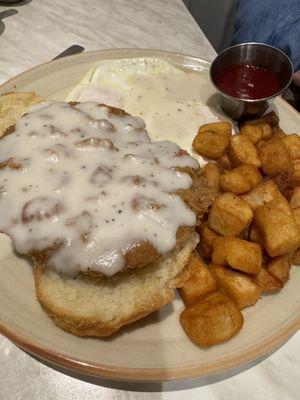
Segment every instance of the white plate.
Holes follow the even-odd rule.
[[[179,315],[184,306],[178,298],[170,305],[144,319],[133,324],[107,339],[79,338],[67,333],[56,327],[43,311],[36,300],[31,267],[27,260],[18,256],[13,252],[10,240],[4,235],[0,235],[0,331],[23,349],[45,360],[68,369],[90,375],[123,380],[155,381],[205,376],[228,370],[250,362],[269,353],[278,347],[292,335],[300,326],[300,267],[294,267],[291,274],[291,279],[280,293],[263,297],[255,306],[244,310],[245,324],[241,332],[231,340],[223,344],[204,350],[197,347],[188,340],[179,323]],[[32,90],[47,98],[62,100],[82,78],[95,62],[103,59],[160,56],[178,65],[197,70],[206,75],[207,83],[202,94],[203,103],[216,108],[214,91],[209,82],[208,73],[209,63],[199,59],[179,54],[150,50],[124,50],[107,50],[76,55],[38,66],[12,79],[0,87],[0,93],[17,90],[22,91]],[[300,115],[281,99],[276,99],[274,105],[280,117],[282,128],[288,132],[300,132]]]

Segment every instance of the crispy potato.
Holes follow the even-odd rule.
[[[282,194],[286,197],[290,191],[293,186],[294,174],[294,170],[288,170],[272,176],[272,180],[277,184],[278,188]]]
[[[229,150],[229,155],[233,162],[234,166],[238,166],[244,164],[249,164],[253,165],[258,168],[261,166],[261,162],[258,156],[258,153],[256,147],[248,137],[244,135],[239,134],[231,137],[230,141]]]
[[[247,228],[241,232],[238,236],[238,238],[245,240],[248,240],[250,231],[250,227]]]
[[[292,264],[296,265],[300,265],[300,248],[296,249],[291,258],[291,260]]]
[[[249,235],[249,239],[252,243],[253,242],[260,244],[262,247],[263,245],[263,241],[261,236],[257,228],[254,223],[252,223],[250,228]]]
[[[261,269],[257,275],[253,278],[253,281],[261,288],[261,292],[272,292],[280,290],[283,286],[283,283],[275,277],[270,274],[267,270],[266,268],[261,268]]]
[[[193,143],[193,147],[198,153],[202,155],[210,158],[217,159],[221,157],[225,152],[228,148],[231,135],[231,124],[228,122],[216,122],[203,125],[199,128],[198,133],[194,139]]]
[[[220,288],[233,299],[239,308],[240,309],[250,306],[256,303],[259,299],[261,291],[260,287],[250,279],[247,275],[240,272],[234,271],[225,267],[217,265],[210,264],[210,268],[214,275],[217,281]]]
[[[216,192],[220,192],[220,177],[221,173],[220,168],[217,163],[215,163],[209,162],[202,167],[200,174],[202,176],[206,179],[207,185],[209,188],[213,188]]]
[[[290,200],[289,202],[292,209],[300,207],[300,187],[296,187],[293,191],[291,195]]]
[[[194,253],[191,258],[189,262],[189,268],[190,276],[184,286],[178,289],[181,296],[185,304],[189,305],[199,298],[204,296],[210,292],[217,290],[217,285],[214,277],[208,267],[201,258]]]
[[[238,236],[245,229],[249,227],[253,218],[253,212],[250,206],[243,200],[237,196],[231,193],[224,193],[217,197],[214,202],[209,212],[208,219],[208,226],[215,231],[220,234],[224,236]]]
[[[256,167],[252,165],[242,165],[230,171],[227,171],[220,175],[220,184],[223,191],[232,192],[236,194],[242,194],[248,192],[256,186],[262,181],[262,177],[260,173]]]
[[[256,143],[256,147],[258,151],[267,141],[268,140],[266,140],[262,139],[260,140]]]
[[[272,180],[268,180],[261,183],[253,189],[248,193],[241,196],[241,198],[249,204],[254,211],[257,207],[262,205],[276,198],[277,197],[282,197],[282,195],[278,188],[278,187]]]
[[[207,222],[206,221],[201,224],[200,229],[197,230],[200,236],[200,240],[197,249],[199,251],[200,255],[206,259],[210,258],[212,253],[212,246],[213,240],[220,236],[219,234],[218,234],[209,227]]]
[[[232,337],[239,332],[243,325],[243,316],[234,301],[224,294],[218,291],[216,291],[207,295],[186,308],[181,314],[180,319],[182,326],[190,340],[194,342],[195,344],[206,347],[227,341]]]
[[[275,175],[283,172],[290,171],[294,171],[294,168],[292,160],[281,138],[275,137],[267,142],[259,148],[258,153],[260,159],[263,172],[268,175]]]
[[[248,121],[243,121],[238,123],[239,129],[244,125],[249,124],[254,125],[261,124],[263,123],[268,124],[273,128],[278,126],[279,122],[279,118],[277,114],[273,111],[271,111],[263,116],[263,117],[256,119],[252,119]]]
[[[293,251],[300,246],[300,232],[293,216],[292,211],[287,200],[282,196],[274,199],[267,203],[256,208],[254,214],[254,222],[263,241],[264,246],[270,256],[274,257],[292,252]]]
[[[242,239],[230,237],[219,237],[214,240],[212,245],[213,249],[212,256],[212,263],[219,265],[228,265],[233,268],[249,274],[257,274],[262,266],[262,249],[259,244],[250,242]]]
[[[266,123],[270,124],[271,128],[278,127],[279,123],[279,118],[277,114],[273,111],[270,112],[264,115],[261,119],[265,121]]]
[[[294,168],[294,173],[292,177],[291,186],[293,188],[300,186],[300,160],[296,160],[293,162]]]
[[[278,126],[277,126],[273,128],[273,137],[277,137],[282,138],[288,135]]]
[[[300,159],[300,136],[296,134],[289,134],[291,135],[287,135],[281,139],[287,150],[291,159],[294,160]]]
[[[295,208],[292,210],[293,216],[297,225],[299,229],[300,232],[300,207],[296,207],[298,208]]]
[[[246,123],[242,125],[240,129],[240,133],[243,135],[246,135],[255,145],[259,140],[264,139],[269,139],[273,136],[273,131],[271,127],[268,123],[263,122],[259,123],[247,123],[246,121]]]
[[[222,168],[226,170],[230,170],[234,167],[233,164],[233,163],[228,154],[226,153],[217,160],[218,165]]]
[[[288,254],[287,255],[279,256],[272,259],[269,263],[266,268],[269,273],[283,284],[289,279],[291,266],[291,256],[292,255]]]

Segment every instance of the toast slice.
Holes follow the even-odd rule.
[[[102,277],[97,279],[81,274],[75,279],[62,277],[54,271],[49,269],[44,269],[40,266],[36,266],[34,274],[37,298],[46,312],[59,327],[78,336],[90,336],[105,337],[116,331],[121,327],[137,320],[159,309],[174,299],[174,288],[183,286],[189,276],[187,265],[191,255],[198,242],[198,235],[194,232],[184,244],[169,255],[163,258],[158,262],[140,269],[127,270],[108,278]]]
[[[0,95],[0,138],[7,133],[9,133],[9,128],[13,126],[16,122],[30,107],[43,101],[43,98],[34,92],[11,92]]]

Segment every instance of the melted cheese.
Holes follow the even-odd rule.
[[[47,266],[67,275],[75,275],[80,271],[93,270],[111,276],[125,267],[124,253],[140,240],[149,241],[162,255],[172,250],[176,243],[176,232],[180,226],[191,226],[195,224],[195,215],[176,193],[180,189],[188,189],[192,182],[190,175],[176,171],[176,167],[198,167],[198,162],[184,152],[175,144],[169,141],[151,142],[142,119],[126,115],[116,115],[105,106],[100,106],[93,102],[81,103],[75,106],[61,102],[41,103],[21,118],[15,126],[15,132],[1,139],[0,154],[0,229],[12,238],[18,252],[25,254],[33,250],[42,251],[59,244],[56,250],[47,261]]]

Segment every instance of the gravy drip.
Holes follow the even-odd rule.
[[[148,241],[162,254],[172,250],[176,244],[176,232],[180,226],[194,226],[196,217],[176,193],[180,189],[188,189],[193,181],[188,174],[176,171],[175,167],[187,167],[198,168],[198,162],[180,149],[176,144],[169,141],[151,142],[142,119],[111,110],[106,106],[91,102],[72,105],[62,102],[40,103],[17,121],[14,132],[0,140],[0,230],[11,237],[18,252],[24,254],[33,251],[44,251],[56,244],[60,244],[45,265],[65,275],[74,276],[80,271],[92,270],[111,276],[125,267],[125,253],[141,240]]]

